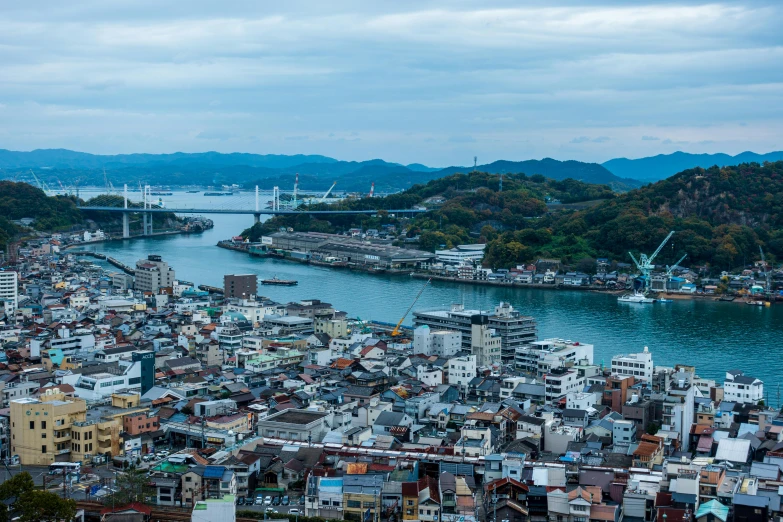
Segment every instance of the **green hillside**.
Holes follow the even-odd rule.
[[[404,226],[409,237],[420,236],[419,247],[428,250],[469,242],[487,242],[486,266],[508,267],[545,257],[562,259],[566,263],[588,269],[595,257],[608,257],[621,262],[630,262],[628,251],[651,253],[671,229],[677,233],[657,259],[662,263],[673,263],[684,253],[688,253],[688,264],[709,264],[716,270],[732,269],[759,258],[759,245],[772,258],[783,259],[783,162],[760,165],[754,163],[718,168],[686,170],[668,179],[616,196],[607,186],[587,184],[572,180],[554,181],[538,176],[511,175],[505,177],[503,193],[498,191],[499,176],[485,173],[458,174],[413,187],[405,192],[382,198],[353,200],[339,204],[346,209],[403,208],[424,204],[430,211],[404,223],[383,213],[377,217],[342,216],[326,219],[314,219],[307,216],[277,217],[242,233],[253,240],[282,226],[304,231],[341,232],[351,227],[378,228],[386,223]],[[556,199],[564,205],[547,205]],[[569,205],[588,201],[595,204]]]

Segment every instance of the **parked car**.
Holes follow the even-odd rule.
[[[238,496],[236,500],[236,505],[239,506],[244,505],[245,503],[245,497],[243,496]]]
[[[255,504],[255,500],[253,497],[249,496],[245,499],[244,505],[246,505],[251,506]]]
[[[305,497],[303,496],[301,496],[298,501],[298,503],[300,506],[304,506],[305,502]]]
[[[270,496],[266,496],[264,499],[264,505],[266,505],[268,506],[272,504],[272,497]]]
[[[294,508],[292,510],[291,508],[288,512],[289,515],[296,515],[300,513],[298,509]]]
[[[281,497],[279,496],[274,496],[272,501],[272,505],[277,506],[279,506],[281,502]]]
[[[286,496],[283,496],[281,501],[281,505],[286,506],[290,504],[290,500],[288,495],[284,495]]]

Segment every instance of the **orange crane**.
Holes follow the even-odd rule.
[[[413,307],[420,297],[427,286],[431,282],[431,278],[429,278],[422,287],[411,304],[408,308],[391,333],[391,337],[396,337],[400,335],[400,328],[403,322]]]

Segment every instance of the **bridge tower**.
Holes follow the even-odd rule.
[[[142,213],[143,219],[143,235],[145,236],[153,234],[153,214],[146,211]],[[151,208],[152,204],[151,200],[150,187],[149,185],[145,185],[144,190],[143,201],[143,205],[145,210]]]
[[[130,238],[129,229],[129,216],[128,212],[123,212],[122,218],[123,234],[123,238]],[[123,198],[124,200],[124,208],[127,209],[128,207],[128,203],[127,184],[124,184]]]

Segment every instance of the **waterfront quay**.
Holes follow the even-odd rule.
[[[385,296],[411,312],[389,321],[371,320],[377,295],[343,281],[349,292],[364,292],[363,319],[340,309],[328,284],[304,289],[308,297],[294,297],[304,286],[276,288],[278,297],[260,296],[258,276],[243,269],[202,280],[178,277],[179,265],[161,253],[148,253],[131,262],[103,252],[90,264],[81,256],[28,244],[2,269],[3,412],[0,416],[0,451],[10,474],[26,472],[58,494],[74,498],[89,512],[112,507],[125,513],[170,512],[174,516],[215,511],[214,517],[298,515],[321,518],[399,520],[412,500],[411,520],[487,520],[492,516],[525,520],[570,515],[575,500],[591,520],[655,520],[663,514],[680,519],[697,511],[762,513],[762,519],[782,515],[778,460],[783,458],[783,419],[778,398],[748,360],[718,361],[721,371],[702,372],[712,363],[696,351],[679,353],[677,364],[661,363],[656,343],[629,345],[598,361],[595,355],[606,337],[592,331],[573,332],[563,321],[541,333],[546,307],[529,306],[524,312],[507,299],[488,307],[420,304],[415,300],[429,288],[414,280],[418,295],[393,290]],[[147,505],[111,503],[129,465],[144,476]],[[257,258],[261,262],[333,274],[331,270]],[[133,270],[132,274],[96,264],[112,257]],[[539,294],[589,300],[602,296],[564,292]],[[243,253],[221,250],[237,259],[253,260]],[[383,279],[355,273],[366,282]],[[63,474],[62,466],[79,466]]]

